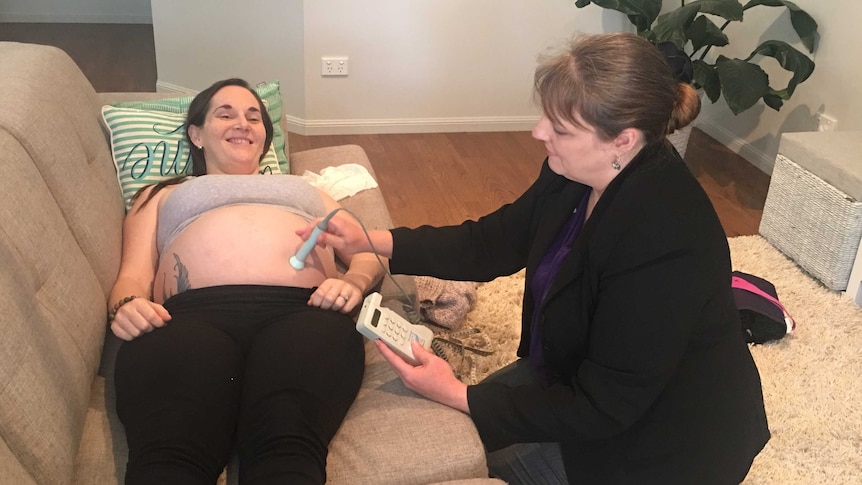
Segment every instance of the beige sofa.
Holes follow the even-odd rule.
[[[125,437],[113,410],[112,359],[121,342],[106,331],[106,297],[115,278],[120,257],[123,205],[111,158],[108,139],[100,119],[100,106],[114,101],[157,97],[157,94],[97,94],[75,64],[63,51],[50,47],[0,41],[0,187],[0,329],[0,479],[1,483],[55,485],[68,483],[102,485],[121,483],[126,459]],[[468,416],[426,400],[405,389],[377,352],[368,346],[366,372],[360,393],[332,444],[327,467],[331,484],[502,483],[488,478],[482,444]],[[343,146],[292,154],[290,162],[294,173],[352,161],[372,169],[361,147]],[[379,190],[374,189],[341,201],[373,227],[388,227],[392,223]]]

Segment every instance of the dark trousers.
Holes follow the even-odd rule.
[[[568,483],[559,443],[552,442],[542,443],[518,443],[486,454],[490,476],[501,479],[511,485],[564,485]],[[537,382],[540,378],[526,359],[520,359],[487,376],[482,382],[497,382],[513,387]]]
[[[329,444],[359,390],[364,370],[364,343],[349,315],[307,306],[310,289],[248,285],[232,285],[189,290],[173,297],[164,303],[172,318],[167,325],[122,345],[117,356],[116,371],[117,412],[126,430],[129,452],[125,484],[214,484],[236,446],[240,462],[240,482],[257,484],[282,483],[325,483],[325,464]]]

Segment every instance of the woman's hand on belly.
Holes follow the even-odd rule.
[[[351,312],[363,298],[363,294],[361,290],[351,283],[345,280],[336,278],[328,278],[322,282],[312,294],[308,302],[309,305],[315,306],[325,309],[329,309],[347,313]]]

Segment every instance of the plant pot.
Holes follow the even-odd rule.
[[[667,135],[667,139],[672,143],[683,159],[684,159],[688,142],[692,128],[691,123],[685,127],[672,133]]]

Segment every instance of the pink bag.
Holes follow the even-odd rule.
[[[796,326],[794,319],[786,309],[779,301],[774,285],[766,280],[750,274],[734,271],[732,275],[732,285],[735,301],[740,313],[743,333],[747,342],[757,344],[780,339],[794,330]]]

